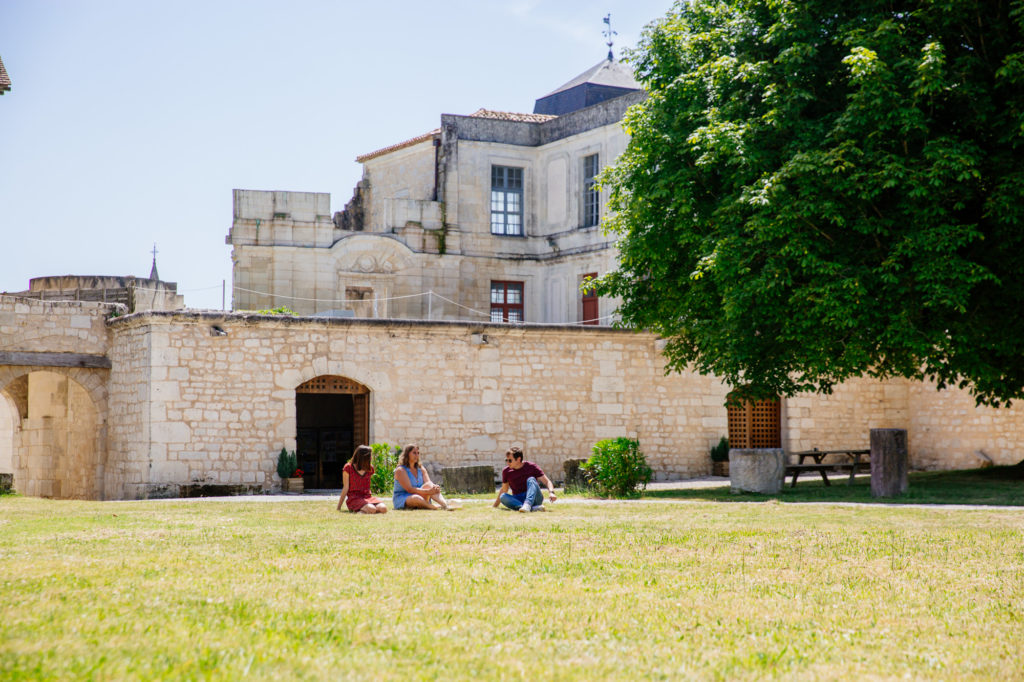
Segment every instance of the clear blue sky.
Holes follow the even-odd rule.
[[[330,192],[333,212],[343,208],[362,172],[354,157],[436,128],[441,113],[468,114],[478,108],[530,112],[534,101],[598,62],[605,54],[602,16],[611,11],[617,49],[635,44],[644,25],[668,11],[671,0],[537,1],[370,2],[137,0],[1,0],[0,5],[0,54],[12,81],[12,90],[0,97],[0,291],[23,291],[31,277],[62,274],[148,276],[154,241],[161,278],[176,282],[189,307],[220,308],[222,279],[231,287],[230,248],[224,243],[232,220],[232,188]]]

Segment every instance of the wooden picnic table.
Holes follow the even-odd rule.
[[[847,483],[852,485],[856,472],[870,467],[870,449],[852,449],[820,450],[815,448],[811,450],[791,453],[789,455],[798,457],[798,462],[788,464],[785,471],[786,475],[792,474],[791,488],[795,486],[801,472],[816,471],[820,474],[825,485],[831,486],[826,471],[830,469],[850,469],[850,473]],[[823,461],[827,455],[841,455],[847,457],[849,461],[827,463]],[[809,457],[813,463],[805,462]]]

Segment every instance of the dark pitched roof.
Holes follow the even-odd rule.
[[[632,72],[618,62],[610,59],[605,59],[535,102],[534,113],[560,116],[603,101],[642,89],[633,76]]]
[[[0,59],[0,95],[7,91],[11,90],[11,82],[2,62]]]
[[[545,98],[585,83],[615,87],[638,91],[642,87],[635,79],[631,71],[617,61],[605,59],[548,94],[544,96]]]

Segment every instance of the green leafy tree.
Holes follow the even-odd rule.
[[[620,266],[599,281],[599,293],[620,297],[623,323],[664,335],[669,369],[715,373],[753,398],[811,390],[830,392],[835,384],[853,376],[925,378],[970,389],[979,402],[993,404],[1024,397],[1024,19],[1024,0],[891,2],[875,0],[691,0],[647,27],[638,48],[628,56],[650,96],[629,111],[623,123],[631,137],[625,154],[601,178],[612,190],[609,229],[619,234]]]

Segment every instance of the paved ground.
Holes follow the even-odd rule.
[[[339,489],[308,491],[302,494],[278,494],[193,498],[170,498],[164,501],[184,501],[203,500],[233,502],[274,502],[331,498],[337,498],[340,493]],[[873,507],[884,506],[888,507],[954,510],[990,510],[997,509],[1024,513],[1024,507],[972,505],[937,504],[868,503],[850,502],[795,502],[790,504],[857,507],[864,506]],[[729,486],[729,477],[707,476],[693,479],[649,483],[647,489],[654,490],[689,489]],[[556,502],[554,507],[565,505],[597,505],[613,503],[646,504],[694,504],[696,500],[669,499],[613,500],[574,498],[570,499],[562,499]],[[472,499],[463,501],[464,504],[476,505],[491,504],[490,500]],[[778,502],[750,501],[736,498],[735,503],[744,504],[762,504]],[[131,503],[131,500],[111,503]],[[450,498],[457,499],[457,495],[449,495]],[[858,478],[868,476],[862,473]]]

